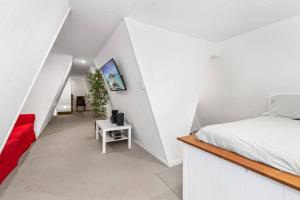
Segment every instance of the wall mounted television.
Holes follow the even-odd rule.
[[[120,73],[117,65],[114,59],[112,57],[106,64],[101,67],[101,71],[105,79],[107,84],[111,91],[119,91],[126,90],[126,85],[122,75]]]

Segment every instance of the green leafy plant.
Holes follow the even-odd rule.
[[[97,118],[104,119],[108,118],[107,117],[106,107],[105,106],[107,105],[109,98],[108,93],[105,86],[105,82],[103,78],[99,69],[95,69],[95,71],[91,72],[90,71],[87,75],[90,85],[90,91],[89,89],[90,94],[88,95],[91,103],[92,108],[95,113]]]

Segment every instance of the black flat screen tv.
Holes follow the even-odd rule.
[[[111,91],[119,91],[126,90],[126,85],[122,75],[120,73],[116,63],[114,59],[110,59],[106,64],[101,67],[101,71],[105,79],[107,84]]]

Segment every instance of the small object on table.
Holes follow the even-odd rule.
[[[116,123],[117,122],[117,118],[118,110],[112,110],[112,113],[110,118],[111,122],[112,123]]]
[[[110,136],[116,140],[117,139],[121,139],[122,135],[122,132],[120,131],[111,131],[110,134]]]
[[[116,124],[119,126],[123,126],[124,124],[124,113],[118,113],[116,119]]]

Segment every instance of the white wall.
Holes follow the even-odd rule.
[[[300,72],[300,16],[294,17],[230,39],[219,44],[223,51],[221,57],[213,59],[205,79],[205,84],[202,90],[197,114],[202,125],[212,124],[259,116],[267,110],[268,97],[269,93],[300,93],[300,80],[299,76]]]
[[[109,92],[111,103],[113,108],[118,109],[125,113],[125,117],[128,122],[133,125],[133,136],[135,141],[158,159],[167,164],[167,160],[152,113],[146,93],[142,87],[143,83],[132,47],[125,24],[123,21],[109,39],[98,55],[95,60],[96,66],[99,68],[105,64],[109,59],[114,58],[118,64],[121,72],[124,76],[128,90],[121,92]]]
[[[204,73],[208,66],[209,59],[213,51],[213,44],[209,42],[173,32],[167,30],[152,26],[128,19],[126,19],[126,22],[130,36],[147,93],[151,107],[167,157],[170,166],[181,162],[182,158],[182,150],[181,143],[175,138],[190,133],[200,92],[199,88],[200,86],[199,82],[203,79]]]
[[[70,112],[71,110],[71,94],[73,94],[73,109],[75,112],[76,108],[76,97],[79,96],[85,96],[89,93],[89,89],[86,80],[86,76],[84,75],[79,76],[79,75],[73,76],[75,75],[70,75],[69,79],[68,79],[64,89],[60,96],[59,100],[56,107],[56,111],[59,112]],[[91,110],[91,106],[89,101],[86,97],[86,111]],[[80,107],[79,109],[81,110],[84,108]]]
[[[71,77],[70,77],[72,81],[71,84],[72,82],[72,94],[75,96],[83,96],[87,95],[87,91],[84,85],[83,77],[84,78],[84,77],[73,76]]]
[[[61,55],[49,54],[49,55],[37,79],[34,84],[29,96],[22,110],[22,113],[34,113],[36,116],[35,126],[36,136],[40,136],[39,135],[45,127],[51,118],[53,112],[58,99],[63,89],[71,69],[72,63],[72,56],[66,55]]]
[[[0,62],[1,69],[0,78],[0,90],[2,98],[0,98],[1,111],[0,124],[0,151],[1,151],[18,116],[34,82],[44,62],[69,11],[68,0],[29,0],[25,1],[15,0],[5,0],[1,1],[0,12],[0,53],[1,57]]]
[[[71,102],[72,86],[71,79],[69,78],[66,83],[64,87],[63,91],[60,96],[58,102],[56,106],[56,112],[71,112],[72,108],[71,107]]]

